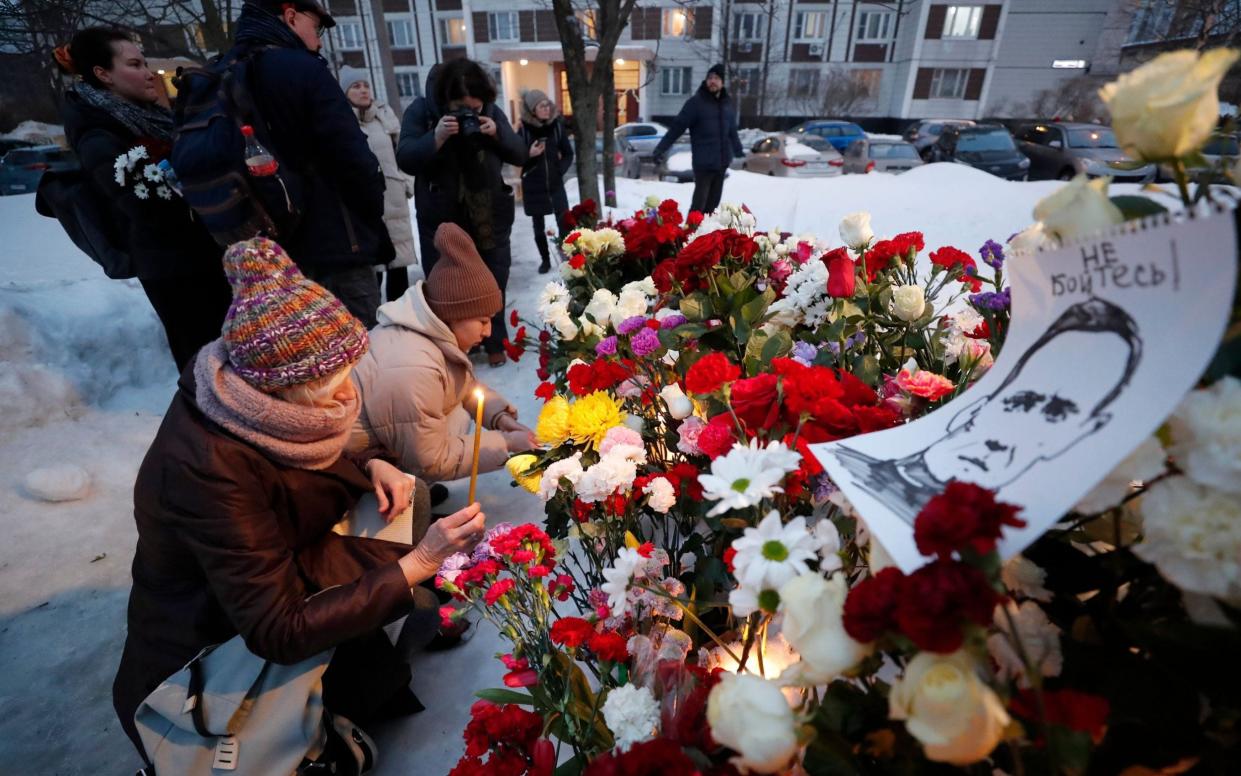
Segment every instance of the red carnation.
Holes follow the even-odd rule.
[[[1048,723],[1071,730],[1087,734],[1096,745],[1102,742],[1110,713],[1110,704],[1107,698],[1072,689],[1067,688],[1056,690],[1043,690],[1043,705]],[[1024,688],[1011,701],[1010,708],[1015,715],[1032,722],[1038,722],[1041,717],[1037,700],[1033,690]],[[1040,734],[1035,743],[1040,746],[1046,745]]]
[[[863,260],[868,282],[873,282],[880,272],[889,268],[900,256],[900,247],[893,240],[880,240],[873,245],[865,252]]]
[[[555,386],[549,382],[541,382],[534,392],[534,396],[543,400],[546,402],[555,396]]]
[[[784,404],[790,422],[796,424],[802,413],[814,414],[816,405],[823,399],[840,399],[843,395],[844,391],[834,372],[828,368],[816,366],[806,366],[787,358],[777,358],[772,361],[773,370],[783,378],[782,388]]]
[[[996,501],[994,493],[975,484],[953,480],[947,485],[942,493],[930,499],[915,518],[914,535],[918,550],[924,555],[951,558],[954,552],[971,552],[981,556],[994,552],[1004,526],[1025,527],[1025,522],[1017,517],[1020,507]]]
[[[826,265],[828,270],[827,293],[834,298],[850,298],[854,295],[856,283],[856,264],[850,257],[848,250],[844,247],[840,247],[824,255],[822,260]]]
[[[575,588],[575,583],[571,576],[564,574],[560,574],[548,583],[548,592],[550,596],[560,601],[566,601],[572,593]]]
[[[519,322],[519,318],[518,311],[515,309],[510,312],[510,325],[514,327],[518,326]],[[517,338],[520,339],[520,336]]]
[[[595,633],[595,628],[590,622],[582,618],[574,617],[562,617],[553,624],[550,630],[549,636],[552,642],[569,648],[576,648],[587,642]]]
[[[921,232],[913,231],[899,234],[892,238],[892,242],[896,247],[897,252],[901,257],[908,258],[923,250],[925,246],[924,238]]]
[[[855,375],[849,372],[840,372],[840,382],[843,389],[843,396],[840,401],[847,406],[852,407],[859,405],[875,405],[878,399],[874,389]]]
[[[852,407],[852,412],[856,420],[860,433],[868,433],[893,427],[899,424],[902,416],[898,412],[887,406],[859,406]]]
[[[941,653],[955,652],[964,641],[963,621],[985,626],[992,621],[993,611],[1000,597],[980,570],[959,561],[937,560],[922,567],[903,580],[895,616],[898,627],[919,649]]]
[[[932,265],[944,268],[946,270],[951,271],[958,265],[965,266],[973,263],[972,257],[968,254],[954,247],[948,246],[944,246],[929,254]]]
[[[586,257],[580,253],[576,253],[570,258],[569,263],[570,267],[575,270],[581,270],[584,266],[586,262]]]
[[[489,587],[484,596],[484,601],[488,606],[492,606],[516,585],[514,579],[504,579],[494,583]]]
[[[627,660],[629,656],[627,649],[627,639],[613,630],[600,633],[595,633],[589,637],[588,646],[600,660],[618,662]]]
[[[726,355],[722,353],[710,353],[694,363],[687,372],[685,380],[686,390],[692,394],[709,394],[718,390],[724,384],[736,380],[741,374],[740,368],[730,362]]]
[[[843,626],[850,637],[859,642],[866,643],[873,642],[895,627],[895,614],[902,584],[906,581],[904,575],[898,568],[888,567],[855,585],[849,592],[843,608]]]
[[[778,399],[779,376],[771,373],[764,373],[754,377],[737,380],[732,385],[730,393],[730,403],[736,415],[752,433],[771,426],[775,423],[779,416],[780,406]]]
[[[580,237],[580,231],[573,231],[566,237],[565,242],[569,243],[573,243],[577,241]]]
[[[682,462],[676,464],[667,470],[663,475],[671,482],[678,497],[685,497],[691,500],[701,500],[703,493],[702,488],[698,481],[699,469],[689,462]]]
[[[730,573],[735,572],[734,562],[737,550],[730,545],[725,550],[722,557],[723,562]]]
[[[727,414],[722,414],[711,418],[699,434],[698,443],[699,449],[713,460],[718,457],[727,453],[737,441],[735,434],[735,425],[731,416]]]

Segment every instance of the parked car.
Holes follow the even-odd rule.
[[[692,166],[692,151],[688,138],[684,136],[670,147],[662,163],[656,167],[655,172],[658,180],[684,183],[693,181],[694,177]]]
[[[839,152],[843,152],[854,140],[865,137],[865,133],[859,125],[848,121],[820,119],[802,123],[789,130],[789,134],[798,135],[814,135],[824,138]]]
[[[1031,161],[1019,151],[1010,133],[1002,127],[994,125],[979,125],[969,126],[945,125],[935,144],[930,147],[930,161],[942,162],[946,161],[968,165],[1010,180],[1026,180]]]
[[[620,125],[614,132],[615,147],[623,152],[627,146],[631,146],[640,154],[644,161],[649,161],[655,148],[667,132],[667,127],[661,124],[650,122],[633,122]]]
[[[1205,177],[1209,183],[1233,183],[1228,173],[1241,155],[1241,148],[1237,136],[1224,133],[1216,133],[1209,138],[1200,152],[1209,164],[1202,166],[1187,167],[1187,172],[1191,180],[1201,180]],[[1156,179],[1161,182],[1169,182],[1176,179],[1170,166],[1160,164],[1158,168]]]
[[[865,174],[873,171],[897,173],[906,171],[924,163],[916,148],[909,142],[880,139],[864,138],[853,142],[844,153],[843,174]]]
[[[955,119],[929,119],[916,122],[908,126],[902,134],[904,140],[914,145],[920,155],[926,160],[930,148],[936,141],[943,130],[944,126],[952,125],[959,126],[975,126],[974,120]]]
[[[56,145],[45,145],[14,149],[5,154],[0,161],[0,195],[32,193],[37,189],[39,181],[45,172],[50,170],[61,171],[75,169],[79,166],[76,157],[72,151]]]
[[[1118,146],[1111,128],[1095,124],[1077,123],[1041,122],[1023,127],[1017,134],[1020,149],[1030,160],[1029,176],[1031,180],[1059,179],[1068,180],[1083,173],[1091,177],[1110,176],[1117,182],[1145,183],[1154,179],[1157,170],[1152,163],[1133,169],[1120,169],[1109,165],[1113,162],[1128,162],[1133,161]]]
[[[809,134],[799,136],[777,134],[761,139],[752,146],[742,163],[742,169],[757,173],[783,177],[823,177],[840,175],[844,160],[828,140]]]
[[[12,150],[20,148],[27,148],[36,145],[34,142],[15,138],[0,138],[0,158]]]

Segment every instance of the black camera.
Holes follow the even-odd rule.
[[[479,116],[475,111],[467,108],[456,110],[451,114],[457,121],[459,129],[459,134],[466,137],[477,134],[481,131]]]

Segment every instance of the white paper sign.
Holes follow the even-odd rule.
[[[1012,322],[1002,352],[991,370],[963,395],[928,415],[904,426],[810,447],[827,471],[899,566],[909,573],[926,562],[913,540],[913,521],[923,504],[954,478],[996,490],[998,499],[1021,506],[1026,529],[1006,529],[999,551],[1006,558],[1018,553],[1051,527],[1138,445],[1158,427],[1200,377],[1218,345],[1229,316],[1236,282],[1237,242],[1231,210],[1203,208],[1194,212],[1128,223],[1106,234],[1049,251],[1011,258]]]

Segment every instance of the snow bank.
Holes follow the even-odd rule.
[[[65,144],[65,132],[63,126],[28,120],[22,122],[10,132],[2,134],[0,138],[22,140],[39,144]]]

